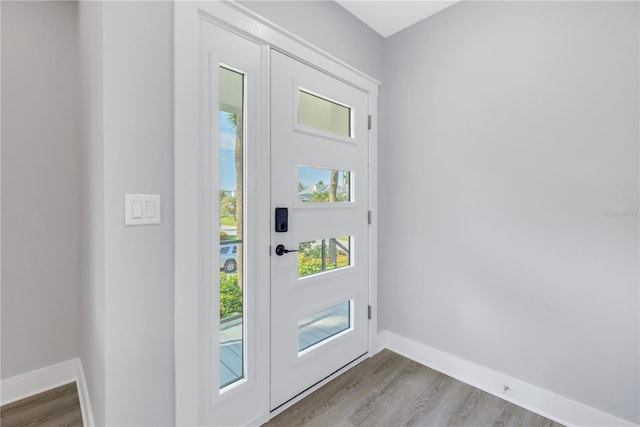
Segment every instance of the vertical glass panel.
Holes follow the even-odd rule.
[[[305,125],[311,127],[324,131],[346,137],[351,137],[351,108],[299,89],[298,120],[299,124]]]
[[[304,202],[352,202],[351,182],[352,178],[352,172],[303,166],[298,166],[298,200]]]
[[[344,236],[342,237],[303,242],[299,243],[298,251],[298,276],[299,278],[308,276],[323,272],[346,267],[351,265],[351,236]]]
[[[301,352],[350,328],[350,319],[351,301],[347,301],[313,314],[298,321],[298,350]]]
[[[220,66],[220,111],[219,124],[220,147],[219,158],[220,181],[219,196],[220,203],[219,246],[220,288],[220,385],[220,389],[244,378],[244,321],[243,310],[244,306],[243,293],[243,171],[244,157],[243,153],[244,143],[243,127],[244,113],[244,75],[240,73]]]

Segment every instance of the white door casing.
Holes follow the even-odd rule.
[[[269,196],[269,130],[268,113],[269,51],[272,47],[362,89],[368,95],[368,110],[375,113],[379,83],[350,66],[267,21],[235,2],[185,2],[174,2],[174,47],[175,169],[175,364],[176,425],[258,425],[270,418],[270,290],[267,282],[271,274],[269,252],[272,209]],[[217,258],[217,240],[211,238],[211,230],[217,230],[217,197],[211,197],[210,189],[215,186],[216,164],[211,155],[216,149],[216,127],[214,110],[215,68],[216,61],[247,72],[250,79],[248,86],[258,83],[262,87],[253,95],[256,109],[247,129],[246,164],[245,191],[248,195],[245,208],[245,237],[247,241],[246,282],[251,289],[247,296],[247,331],[246,341],[248,356],[247,379],[221,394],[217,387],[216,370],[218,359],[215,348],[217,319],[210,309],[216,305],[217,284],[211,284]],[[369,133],[369,208],[375,212],[369,230],[369,264],[368,280],[370,304],[374,307],[370,330],[369,348],[376,350],[376,252],[376,115]],[[226,37],[238,38],[260,50],[260,59],[252,71],[250,66],[234,65],[233,53],[229,56],[206,41],[222,40]],[[237,58],[246,64],[252,60]],[[222,30],[226,35],[214,34]]]
[[[368,221],[368,97],[365,92],[278,52],[271,51],[271,190],[272,212],[278,207],[288,207],[289,228],[287,233],[277,232],[272,225],[272,249],[281,244],[298,251],[300,243],[350,236],[343,244],[350,255],[350,266],[298,278],[298,259],[305,259],[303,252],[271,256],[271,408],[274,409],[342,367],[366,353],[368,348]],[[331,170],[348,172],[349,202],[311,202],[299,200],[300,166],[305,168],[322,169],[328,178]],[[297,115],[300,89],[338,105],[345,117],[350,115],[348,137],[304,125]],[[348,329],[334,335],[319,320],[306,327],[309,341],[299,345],[299,322],[306,317],[341,303],[349,309],[337,317],[337,323],[349,322],[335,330]],[[323,338],[325,334],[330,335],[323,341],[303,351],[298,349]],[[311,190],[320,191],[314,184]]]
[[[176,189],[176,213],[182,208],[181,197],[192,197],[191,211],[184,213],[192,223],[192,236],[176,233],[176,256],[190,254],[189,278],[176,279],[176,303],[191,293],[193,297],[182,318],[193,316],[192,324],[198,324],[194,329],[176,329],[176,360],[181,356],[189,361],[182,366],[193,376],[176,374],[176,387],[182,386],[179,382],[191,379],[192,383],[188,391],[196,404],[176,400],[177,425],[234,425],[259,422],[264,415],[268,378],[268,357],[260,357],[259,350],[268,346],[268,310],[257,301],[268,300],[268,257],[260,254],[260,249],[268,245],[268,194],[256,190],[268,177],[268,166],[262,161],[269,153],[265,128],[265,68],[267,47],[223,28],[210,14],[199,11],[193,18],[198,41],[192,77],[197,84],[195,88],[195,106],[189,106],[193,116],[190,140],[175,141],[184,143],[182,151],[176,146],[177,163],[181,154],[190,156],[182,177],[191,177],[191,186],[182,190]],[[220,137],[220,66],[238,71],[244,75],[244,135],[244,178],[245,196],[244,223],[244,323],[242,340],[244,347],[244,377],[231,386],[220,389],[219,243]],[[192,247],[181,249],[179,239],[192,238]],[[178,414],[179,402],[192,408]],[[194,354],[181,353],[185,343]],[[179,281],[187,279],[190,287]],[[180,266],[176,262],[176,276]],[[247,407],[256,409],[247,412]]]
[[[201,21],[202,117],[203,157],[205,163],[203,170],[202,212],[201,221],[201,273],[200,328],[202,348],[200,366],[201,376],[201,389],[200,420],[204,425],[225,425],[233,423],[247,406],[259,407],[262,393],[260,381],[267,378],[258,366],[259,341],[257,331],[261,313],[257,308],[257,298],[270,284],[260,273],[264,271],[264,256],[260,256],[259,249],[266,244],[265,233],[259,228],[267,226],[263,206],[265,198],[260,196],[256,189],[264,179],[269,168],[261,164],[262,156],[269,150],[259,132],[265,112],[262,103],[264,91],[263,85],[264,71],[262,54],[264,47],[253,41],[224,29],[204,17]],[[218,168],[221,142],[220,138],[220,105],[221,99],[220,66],[228,67],[244,75],[244,128],[244,173],[245,201],[244,218],[237,218],[246,224],[244,235],[244,272],[243,295],[244,301],[243,341],[244,377],[229,387],[220,389],[220,347],[219,236],[219,208],[220,172]]]

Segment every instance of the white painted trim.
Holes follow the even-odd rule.
[[[349,84],[354,85],[373,95],[377,96],[380,82],[363,72],[272,22],[260,16],[250,9],[233,0],[232,1],[194,2],[200,9],[209,13],[214,18],[228,27],[236,28],[238,32],[243,33],[250,38],[257,39],[311,67],[327,73]],[[175,3],[193,3],[188,1],[179,1]]]
[[[198,227],[199,215],[193,206],[198,206],[200,174],[198,146],[188,141],[199,141],[200,135],[198,109],[200,98],[198,92],[199,73],[198,16],[191,7],[183,6],[177,1],[174,5],[174,182],[175,192],[174,215],[174,309],[175,425],[197,425],[199,420],[199,315],[197,310],[199,298],[198,286],[199,280],[198,250],[199,244]]]
[[[378,276],[377,272],[378,264],[378,219],[379,215],[378,202],[378,141],[377,134],[378,112],[378,97],[370,93],[369,100],[368,113],[371,117],[371,129],[369,130],[368,139],[369,145],[368,149],[369,163],[368,167],[369,191],[369,205],[368,209],[371,213],[371,223],[368,230],[369,272],[369,304],[372,308],[369,323],[369,352],[371,356],[380,350],[380,345],[378,341]]]
[[[568,426],[638,426],[633,423],[557,394],[453,355],[388,331],[381,331],[378,338],[381,346],[475,387],[552,420]],[[509,385],[508,393],[503,392],[503,385]]]
[[[57,364],[53,365],[3,380],[0,385],[0,400],[2,405],[14,402],[38,393],[75,381],[78,377],[79,359],[73,359]]]
[[[83,420],[83,424],[88,427],[95,426],[94,422],[85,379],[80,359],[76,358],[6,379],[0,382],[0,405],[5,405],[63,385],[75,382],[77,386]]]
[[[198,158],[190,141],[199,141],[197,101],[199,96],[197,91],[198,73],[198,32],[198,11],[205,12],[210,20],[225,28],[294,58],[299,61],[369,93],[369,110],[376,115],[379,82],[353,67],[256,14],[252,11],[233,1],[196,2],[176,1],[174,5],[174,70],[175,194],[175,371],[175,420],[177,425],[197,425],[199,416],[198,389],[199,344],[198,333],[198,286],[199,281],[198,242],[198,214],[192,207],[198,205]],[[370,302],[373,308],[373,318],[370,324],[370,349],[374,344],[377,334],[377,261],[376,242],[377,220],[374,215],[374,223],[370,228],[370,247],[373,251],[369,270],[370,290]],[[369,133],[370,149],[376,151],[370,159],[370,184],[374,185],[377,174],[377,135],[375,128]],[[267,353],[266,362],[269,358],[268,334],[264,334],[265,341],[261,347]],[[377,209],[377,197],[370,197],[372,209],[375,216]],[[267,54],[265,83],[268,83],[270,67]],[[269,135],[269,124],[268,119],[265,123],[265,135]],[[268,392],[263,405],[268,408]],[[268,315],[263,326],[268,327]],[[268,94],[270,84],[266,84],[265,88]],[[374,196],[377,187],[372,187]],[[269,105],[266,97],[264,105]]]
[[[248,8],[233,0],[220,2],[244,16],[236,15],[234,21],[229,23],[244,31],[255,36],[259,34],[260,38],[276,49],[292,56],[301,62],[319,70],[331,73],[337,78],[349,84],[358,86],[377,97],[380,82],[358,69],[310,43],[295,34],[264,18]]]
[[[78,377],[76,381],[82,414],[83,422],[84,427],[94,427],[95,423],[91,405],[90,400],[89,391],[87,385],[85,376],[83,366],[80,359],[76,359],[78,360]]]
[[[269,192],[255,190],[269,177],[269,164],[264,162],[269,156],[267,124],[266,70],[268,47],[261,41],[242,32],[222,21],[217,11],[229,9],[224,4],[216,2],[175,2],[174,7],[174,88],[175,246],[175,425],[239,424],[268,415],[269,333],[269,286],[262,281],[269,277]],[[219,394],[217,385],[216,347],[210,346],[219,332],[216,327],[217,293],[211,294],[212,285],[217,282],[218,265],[211,265],[211,252],[215,246],[210,227],[217,222],[217,198],[212,198],[210,188],[219,188],[216,156],[217,137],[209,131],[217,127],[217,106],[210,101],[218,98],[217,69],[217,62],[248,73],[253,89],[247,92],[246,134],[248,138],[245,173],[245,195],[252,195],[245,206],[245,238],[254,242],[245,248],[248,260],[253,259],[252,268],[245,271],[245,279],[249,289],[246,295],[247,326],[244,330],[247,361],[244,380]]]

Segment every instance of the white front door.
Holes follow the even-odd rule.
[[[271,56],[271,181],[272,219],[271,242],[271,410],[275,409],[367,352],[368,348],[368,130],[368,96],[365,92],[273,50]]]
[[[369,273],[376,263],[376,222],[367,225],[368,210],[375,205],[376,130],[368,130],[367,116],[376,110],[378,83],[262,20],[249,15],[234,2],[174,2],[175,71],[175,408],[177,425],[258,425],[267,420],[274,410],[366,354],[374,328],[367,319],[368,304],[376,301],[376,276]],[[287,230],[274,231],[276,207],[287,208]],[[300,252],[275,254],[276,246]],[[289,51],[299,62],[272,50]]]

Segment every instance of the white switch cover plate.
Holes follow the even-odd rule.
[[[140,194],[125,194],[125,225],[136,225],[161,224],[161,200],[160,195]]]

